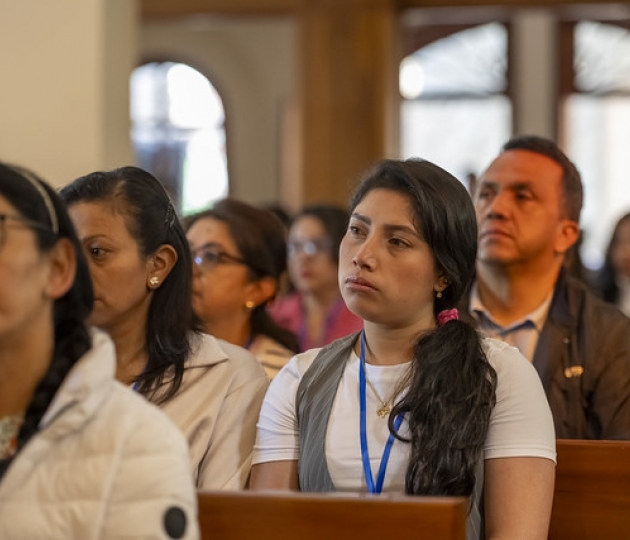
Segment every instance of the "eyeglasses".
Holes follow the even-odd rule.
[[[302,241],[290,241],[287,245],[287,253],[289,257],[295,256],[300,252],[301,252],[308,256],[313,256],[319,253],[329,252],[331,247],[331,242],[329,238],[320,238],[318,239],[314,239]]]
[[[245,260],[239,257],[230,254],[224,251],[219,249],[213,244],[206,244],[192,251],[193,263],[203,271],[208,271],[214,268],[219,264],[240,264],[244,265],[258,273],[264,275],[264,272]]]
[[[7,234],[7,227],[8,229],[7,221],[11,222],[12,221],[24,227],[46,231],[53,235],[53,231],[46,225],[20,216],[0,213],[0,249],[5,245]]]

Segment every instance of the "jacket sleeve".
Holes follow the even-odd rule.
[[[165,417],[156,414],[135,422],[134,429],[129,432],[118,460],[112,467],[110,496],[104,510],[102,532],[102,540],[139,539],[167,540],[171,538],[180,538],[186,540],[195,540],[199,538],[196,494],[190,470],[187,445],[183,437],[174,425]]]
[[[226,395],[216,420],[209,447],[199,466],[197,482],[197,489],[214,489],[237,490],[245,488],[249,478],[253,450],[256,434],[256,426],[263,399],[269,382],[261,369],[260,376],[233,389]]]
[[[591,411],[595,418],[589,418],[589,423],[598,427],[601,431],[600,439],[607,439],[630,440],[630,319],[620,316],[614,320],[609,320],[610,324],[601,326],[600,346],[592,360],[601,364],[591,397],[592,402]]]

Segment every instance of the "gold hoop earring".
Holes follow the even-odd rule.
[[[150,278],[148,282],[150,288],[155,288],[159,285],[160,281],[158,277],[154,276]]]

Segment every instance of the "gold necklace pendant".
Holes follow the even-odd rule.
[[[370,380],[366,377],[366,381],[368,385],[378,400],[381,404],[381,408],[378,408],[376,412],[379,417],[383,419],[388,417],[391,411],[393,403],[394,397],[396,394],[396,392],[386,401],[383,400]]]
[[[377,410],[377,415],[381,418],[385,419],[384,418],[388,417],[391,411],[391,408],[389,404],[381,402],[382,406]]]

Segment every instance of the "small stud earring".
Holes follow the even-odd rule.
[[[148,283],[149,283],[150,288],[156,288],[159,284],[160,282],[158,277],[154,276],[150,278]]]
[[[255,303],[252,301],[250,300],[245,303],[245,307],[249,310],[251,310],[255,307]]]
[[[442,292],[440,289],[438,292],[437,290],[436,297],[438,298],[442,298]]]

